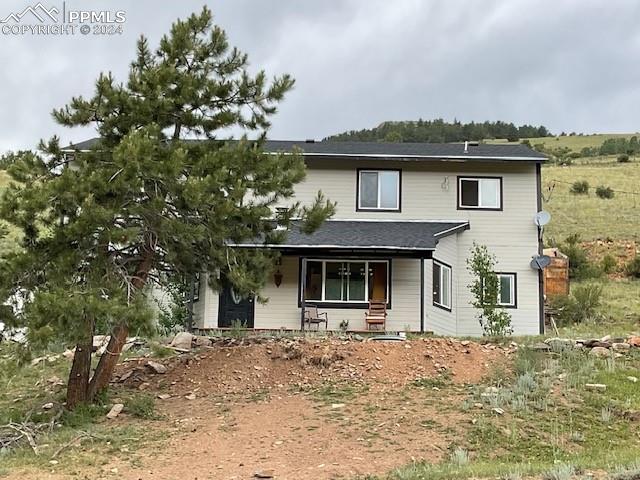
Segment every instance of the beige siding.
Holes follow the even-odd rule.
[[[428,162],[365,160],[328,160],[310,159],[308,163],[308,176],[297,189],[296,200],[309,204],[319,189],[329,198],[338,203],[335,219],[438,220],[465,220],[470,222],[471,229],[457,235],[457,262],[453,274],[457,296],[456,322],[458,335],[477,335],[481,333],[474,311],[469,305],[470,297],[467,287],[471,280],[466,271],[466,260],[473,242],[486,245],[498,258],[498,270],[517,273],[518,309],[510,309],[516,334],[533,334],[539,332],[538,279],[537,273],[529,267],[530,258],[537,253],[537,233],[533,218],[537,210],[536,176],[534,164]],[[356,212],[356,182],[357,168],[402,168],[401,212]],[[503,211],[457,210],[457,179],[459,175],[467,176],[482,175],[503,177]],[[444,318],[433,317],[429,285],[426,297],[427,327],[430,315],[438,329],[445,327]],[[430,284],[431,271],[427,271],[426,281]],[[443,333],[455,333],[449,328],[443,328]]]
[[[208,282],[208,275],[204,273],[201,274],[200,291],[200,296],[198,301],[194,302],[193,310],[194,312],[194,323],[197,328],[207,329],[208,328],[216,328],[218,325],[218,293],[209,287]]]
[[[469,305],[471,298],[467,287],[471,281],[466,269],[466,259],[474,241],[486,245],[498,260],[498,271],[517,273],[517,309],[510,309],[516,334],[536,334],[539,328],[538,275],[529,266],[530,258],[537,253],[537,233],[533,220],[537,207],[536,175],[534,164],[450,162],[309,159],[307,178],[297,187],[295,200],[310,205],[319,189],[329,198],[338,203],[335,219],[438,220],[462,220],[470,222],[471,229],[440,240],[434,255],[440,260],[452,266],[452,313],[432,306],[432,262],[425,260],[425,330],[448,335],[480,335],[481,331],[473,309]],[[255,328],[282,328],[297,329],[300,325],[300,310],[298,306],[298,257],[285,257],[281,267],[283,282],[278,289],[270,282],[261,294],[269,299],[265,305],[255,304]],[[387,329],[400,331],[406,328],[416,332],[420,327],[420,261],[416,259],[392,259],[392,308],[389,313]],[[356,182],[357,168],[402,168],[401,212],[356,212]],[[457,210],[457,175],[472,176],[499,176],[503,178],[503,211]],[[202,305],[197,307],[198,324],[208,329],[217,327],[218,295],[207,288]],[[327,309],[330,329],[337,329],[341,320],[349,320],[349,329],[364,329],[364,309]]]
[[[298,303],[299,288],[298,287],[299,257],[283,257],[281,269],[283,280],[279,288],[270,282],[261,293],[268,298],[268,302],[263,305],[257,304],[255,312],[255,328],[276,329],[282,328],[299,329],[301,312]],[[420,331],[420,261],[415,259],[392,259],[391,274],[391,308],[388,313],[387,324],[387,330],[392,331]],[[365,309],[333,308],[324,309],[320,306],[319,311],[328,313],[330,330],[338,330],[342,320],[349,320],[349,330],[362,330],[366,329],[364,318]]]
[[[433,304],[433,261],[425,261],[425,310],[426,314],[425,327],[425,331],[430,331],[436,334],[443,335],[457,335],[457,325],[456,320],[457,312],[458,286],[457,279],[458,275],[457,260],[457,235],[453,235],[440,240],[432,257],[450,266],[452,270],[452,289],[451,293],[452,299],[452,307],[450,312],[444,309],[438,307]]]

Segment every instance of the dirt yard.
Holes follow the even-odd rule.
[[[156,448],[145,450],[135,464],[116,460],[100,469],[106,477],[132,479],[248,479],[259,473],[279,479],[318,479],[351,478],[357,475],[382,474],[395,467],[420,459],[437,461],[447,454],[447,448],[469,421],[457,406],[467,394],[466,384],[474,383],[484,376],[492,363],[504,361],[511,352],[508,348],[442,339],[420,339],[406,342],[347,342],[324,340],[266,340],[258,344],[216,347],[163,362],[170,369],[165,375],[149,374],[144,359],[129,361],[120,368],[119,374],[126,388],[146,390],[161,397],[157,404],[163,420],[149,423],[151,429],[168,429],[167,439]],[[446,395],[439,395],[438,382],[453,384]],[[130,422],[126,415],[121,415],[116,422]]]

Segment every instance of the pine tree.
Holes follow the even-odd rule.
[[[270,219],[274,205],[292,197],[294,186],[306,176],[301,155],[263,153],[262,146],[276,107],[295,82],[288,74],[268,80],[265,73],[249,74],[247,55],[229,46],[225,32],[213,23],[211,10],[206,9],[174,24],[153,53],[144,37],[137,42],[137,54],[125,83],[117,83],[110,73],[99,75],[92,98],[74,97],[67,106],[52,113],[59,124],[68,127],[94,125],[100,139],[91,151],[64,151],[56,137],[41,143],[37,152],[21,152],[7,156],[1,163],[13,180],[0,202],[0,217],[17,227],[22,233],[21,251],[0,260],[0,300],[20,297],[25,309],[17,313],[5,308],[0,313],[7,324],[27,326],[31,344],[44,344],[56,338],[77,346],[66,393],[68,409],[91,400],[108,385],[129,331],[149,330],[152,316],[149,308],[148,287],[153,282],[177,282],[201,272],[211,272],[210,283],[216,287],[221,270],[240,293],[258,293],[278,253],[259,249],[233,249],[226,245],[259,238],[274,242],[282,240],[282,233]],[[303,227],[310,232],[333,214],[334,206],[319,193],[314,205],[304,206],[294,203],[278,221],[287,223],[294,215],[303,219]],[[110,333],[111,339],[91,377],[91,339],[96,331]],[[256,134],[258,140],[223,141],[218,136],[232,127]]]

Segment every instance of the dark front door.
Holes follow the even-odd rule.
[[[253,296],[244,297],[236,293],[231,285],[225,282],[219,297],[219,308],[218,327],[227,328],[234,326],[235,321],[244,327],[249,328],[254,328],[254,300]]]

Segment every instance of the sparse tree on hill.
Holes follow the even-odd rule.
[[[107,387],[128,334],[149,328],[148,285],[163,278],[176,281],[203,271],[223,271],[239,293],[255,293],[260,289],[276,255],[265,250],[231,249],[227,244],[261,237],[277,243],[282,234],[268,218],[275,203],[292,196],[295,185],[306,176],[302,156],[264,154],[261,147],[276,107],[295,82],[288,74],[268,80],[264,72],[249,74],[247,56],[229,45],[224,30],[213,24],[211,12],[205,7],[202,12],[175,23],[154,52],[142,36],[126,82],[118,84],[111,74],[100,74],[91,98],[75,97],[67,106],[53,113],[57,123],[67,127],[94,125],[101,139],[91,151],[62,152],[57,138],[41,143],[39,152],[22,152],[8,156],[2,163],[13,181],[0,201],[0,218],[14,224],[22,233],[22,251],[0,261],[0,304],[8,297],[22,296],[26,307],[16,315],[5,309],[2,320],[12,325],[27,326],[32,345],[58,339],[77,346],[68,384],[67,408],[92,400]],[[300,216],[307,231],[317,228],[335,209],[319,192],[314,205],[293,205],[279,220],[286,223],[293,215]],[[96,330],[112,335],[106,350],[91,376],[91,339]],[[224,142],[215,140],[221,129],[240,128],[260,135],[257,141]],[[215,285],[219,278],[213,274],[209,280]],[[186,141],[198,136],[203,142]]]

